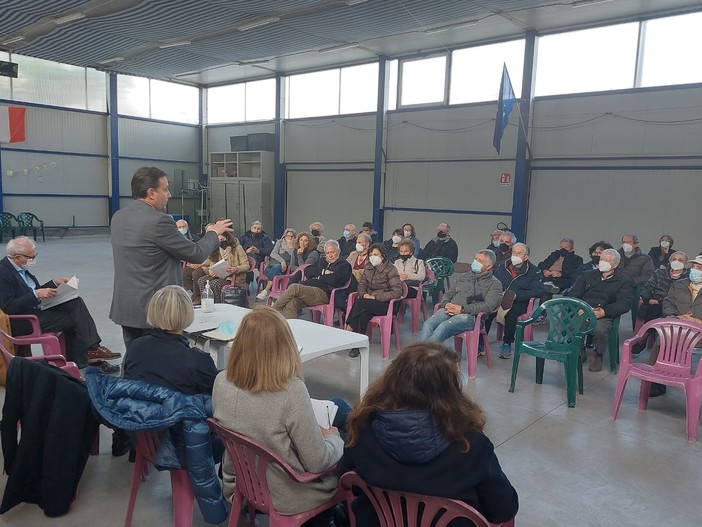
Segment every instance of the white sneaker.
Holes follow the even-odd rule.
[[[267,300],[267,299],[269,295],[269,291],[265,290],[262,290],[256,297],[258,300],[263,301]]]

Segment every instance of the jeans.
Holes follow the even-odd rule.
[[[276,263],[269,266],[264,269],[264,274],[269,280],[273,280],[274,277],[282,274],[282,266],[280,263]]]
[[[475,319],[474,315],[468,314],[462,314],[451,316],[445,313],[444,309],[440,309],[422,325],[422,329],[419,336],[419,340],[426,341],[433,341],[442,342],[450,337],[474,328]]]

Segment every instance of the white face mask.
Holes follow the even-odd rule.
[[[36,264],[36,256],[35,258],[29,259],[27,261],[24,267],[30,268],[35,266]]]
[[[370,263],[375,267],[381,264],[382,262],[382,258],[379,256],[375,255],[371,255],[369,258]]]
[[[598,267],[599,271],[605,273],[610,271],[612,267],[610,263],[606,261],[600,260]]]
[[[364,248],[360,243],[357,243],[355,247],[357,252],[363,252]]]
[[[412,234],[411,231],[409,231],[405,230],[403,233],[405,237],[411,237]]]
[[[627,243],[623,243],[622,246],[622,250],[627,254],[631,253],[632,252],[634,248],[633,245]]]
[[[524,260],[521,257],[517,256],[511,256],[511,261],[514,266],[518,266],[522,264]]]
[[[669,248],[670,244],[670,242],[665,240],[660,242],[660,247],[665,249]]]
[[[186,235],[188,231],[188,229],[186,228],[180,228],[178,229],[179,231],[182,235]]]
[[[392,242],[396,244],[400,242],[402,238],[400,236],[396,235],[394,236],[392,236]]]
[[[493,240],[492,243],[493,246],[497,248],[500,244],[499,240]]]
[[[682,270],[686,267],[685,266],[682,262],[675,260],[670,262],[670,266],[673,271],[678,271]]]

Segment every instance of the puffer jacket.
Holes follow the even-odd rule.
[[[516,292],[515,302],[520,303],[528,303],[533,296],[539,298],[544,294],[543,281],[543,276],[540,269],[528,260],[523,263],[521,268],[514,268],[510,260],[498,266],[494,273],[496,278],[500,281],[504,290],[510,290]],[[516,276],[512,277],[512,271],[516,271]]]
[[[584,301],[594,308],[599,307],[603,308],[607,318],[615,318],[625,313],[631,309],[632,305],[633,286],[631,281],[618,267],[610,278],[603,280],[599,270],[587,271],[580,275],[571,289],[566,292],[565,296],[578,298]]]
[[[154,384],[117,378],[103,374],[99,368],[89,367],[84,370],[89,396],[96,411],[108,423],[114,427],[129,431],[151,431],[169,429],[169,434],[161,441],[154,464],[160,470],[187,468],[195,497],[206,523],[218,524],[226,520],[228,511],[216,470],[212,453],[211,436],[206,420],[212,413],[211,397],[207,395],[188,395]]]
[[[655,271],[651,257],[646,254],[643,254],[640,248],[636,247],[632,256],[626,257],[622,249],[617,250],[621,257],[619,268],[633,283],[634,287],[645,284],[651,277]]]
[[[362,298],[365,293],[373,294],[376,300],[381,301],[391,301],[389,300],[400,298],[402,294],[402,284],[396,267],[386,261],[375,267],[367,261],[365,271],[358,286],[358,296]]]
[[[443,297],[441,306],[445,307],[447,303],[461,305],[465,314],[476,314],[480,312],[491,313],[496,310],[501,301],[502,295],[502,287],[501,283],[494,275],[492,269],[476,274],[471,271],[459,274],[457,278]]]
[[[653,299],[661,302],[667,294],[675,281],[688,277],[688,271],[686,270],[679,276],[676,278],[671,277],[669,269],[657,269],[651,278],[646,282],[641,291],[640,296],[644,303],[648,303],[649,300]]]

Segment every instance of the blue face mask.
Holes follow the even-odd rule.
[[[476,259],[475,258],[471,265],[471,270],[476,274],[481,272],[483,267],[483,264],[481,263]]]
[[[700,270],[695,268],[691,268],[689,272],[689,278],[692,283],[696,284],[702,281],[702,270]]]
[[[342,234],[343,234],[343,237],[348,238],[350,235],[350,231],[346,230],[344,230]]]

